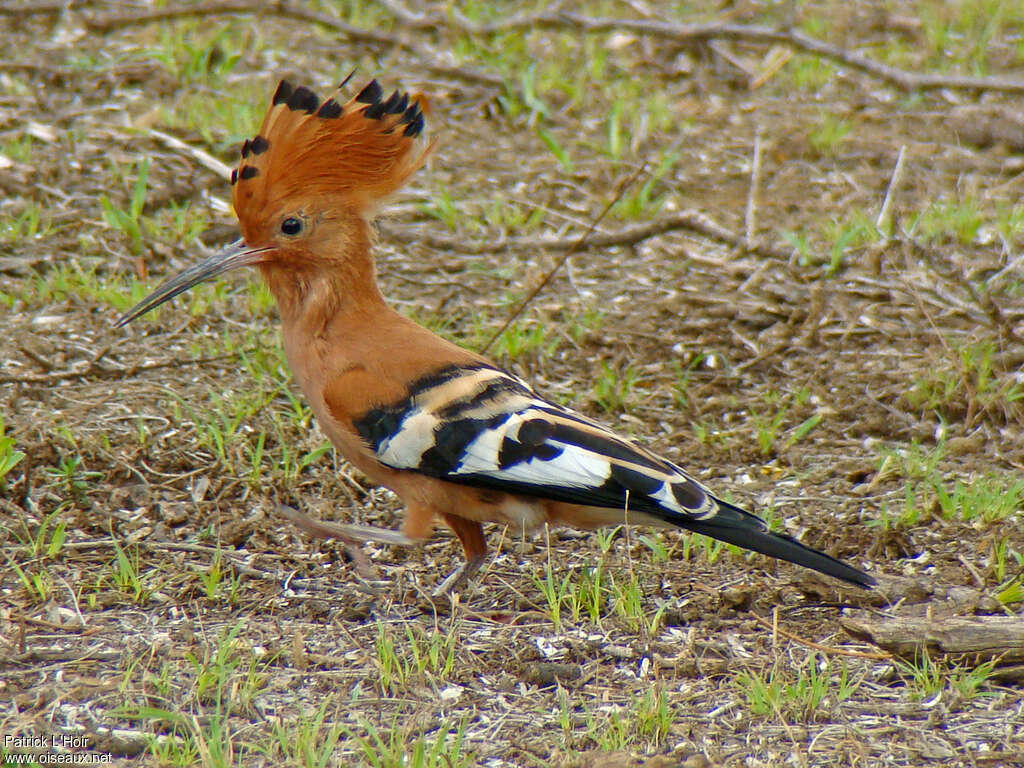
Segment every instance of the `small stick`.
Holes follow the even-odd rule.
[[[773,652],[777,652],[778,648],[779,628],[778,621],[779,615],[777,606],[772,608],[772,648]]]
[[[128,367],[110,368],[99,365],[98,362],[102,355],[96,356],[85,365],[71,370],[59,371],[46,374],[29,374],[18,376],[0,375],[0,384],[13,383],[45,384],[70,379],[87,379],[125,378],[137,376],[140,372],[171,367],[175,368],[190,365],[202,365],[212,362],[237,358],[238,351],[206,357],[187,359],[176,359],[136,364]],[[253,348],[243,352],[251,352]]]
[[[1024,79],[1005,76],[963,76],[909,71],[878,62],[854,50],[845,49],[803,34],[788,26],[779,28],[763,25],[745,25],[719,22],[687,24],[628,18],[594,18],[561,11],[557,6],[541,12],[520,14],[488,24],[477,24],[454,12],[446,15],[396,16],[396,21],[405,28],[438,30],[446,27],[475,36],[493,35],[520,29],[571,29],[588,33],[624,32],[687,43],[715,40],[738,40],[751,43],[782,45],[857,70],[905,91],[944,89],[1017,93],[1024,91]],[[220,0],[206,3],[192,2],[123,14],[83,14],[83,21],[87,29],[98,32],[183,17],[228,14],[268,14],[319,26],[358,42],[414,51],[429,62],[428,52],[403,37],[351,25],[329,14],[311,10],[301,3],[288,0]],[[30,4],[0,5],[0,17],[63,13],[68,7],[66,0]],[[494,87],[502,87],[501,79],[487,73],[428,64],[426,69],[443,72]]]
[[[627,562],[631,580],[635,579],[634,572],[634,568],[632,554],[631,528],[629,522],[629,504],[630,490],[627,488],[625,492],[623,529],[626,546]]]
[[[53,365],[48,361],[24,345],[19,343],[17,346],[18,350],[35,363],[45,372],[49,372],[53,370]]]
[[[957,555],[958,559],[971,575],[974,580],[976,585],[979,589],[983,589],[985,586],[985,580],[974,566],[974,565],[967,560],[962,553]]]
[[[674,231],[687,231],[734,248],[746,248],[746,240],[743,234],[729,230],[698,211],[692,209],[664,215],[648,222],[628,226],[613,232],[602,232],[592,236],[586,241],[589,249],[636,245],[644,240]],[[389,240],[407,243],[413,242],[439,250],[457,252],[463,256],[519,251],[562,250],[579,247],[578,240],[541,237],[515,237],[496,240],[470,240],[460,237],[450,237],[427,233],[410,233],[400,228],[389,228],[385,220],[381,225]],[[791,249],[762,243],[748,250],[753,254],[785,262],[790,259]]]
[[[880,231],[889,224],[891,203],[902,179],[906,149],[906,145],[902,145],[899,151],[897,159],[876,223],[876,228]],[[886,234],[887,239],[890,235]]]
[[[761,129],[759,125],[754,136],[753,156],[749,189],[745,217],[746,239],[747,250],[752,250],[754,246],[756,231],[757,201],[761,179],[762,153]]]
[[[215,157],[200,149],[192,146],[175,137],[155,129],[149,129],[149,135],[171,149],[189,156],[196,162],[226,180],[230,178],[232,168]]]
[[[481,349],[480,353],[485,353],[490,347],[550,281],[554,275],[573,253],[580,249],[590,235],[624,193],[626,189],[634,183],[647,168],[644,162],[633,174],[620,184],[615,193],[601,212],[592,222],[588,228],[562,256],[551,270],[547,273],[543,279],[508,317],[498,331],[494,333]]]

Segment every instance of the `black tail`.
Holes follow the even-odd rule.
[[[823,573],[864,588],[870,588],[876,583],[873,577],[828,555],[806,546],[790,536],[769,531],[765,522],[756,516],[722,500],[716,499],[720,509],[715,516],[706,520],[688,522],[682,525],[685,529]]]

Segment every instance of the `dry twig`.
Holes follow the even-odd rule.
[[[906,144],[902,144],[900,148],[894,168],[875,225],[879,231],[884,231],[889,228],[890,220],[890,209],[901,182],[902,180],[906,150]]]
[[[907,91],[943,89],[1024,93],[1024,79],[1004,76],[985,77],[913,72],[877,62],[858,52],[845,49],[809,36],[791,28],[723,23],[684,24],[644,19],[598,18],[555,10],[517,15],[491,24],[476,24],[455,11],[443,17],[398,12],[392,7],[398,25],[411,30],[453,29],[467,35],[482,36],[525,29],[575,29],[586,33],[628,32],[685,43],[731,40],[787,46],[857,70]],[[222,0],[201,4],[184,4],[127,13],[87,14],[84,22],[92,32],[103,32],[127,26],[188,16],[204,16],[234,13],[268,14],[313,23],[332,30],[352,40],[425,53],[409,41],[387,33],[356,27],[328,14],[316,12],[297,2],[282,0],[267,3],[248,0]],[[60,2],[28,6],[0,5],[0,15],[51,14],[82,7],[84,3]],[[492,86],[502,86],[502,78],[487,73],[434,65],[434,69]],[[424,62],[434,57],[424,56]]]
[[[449,237],[403,228],[391,228],[383,221],[381,228],[390,240],[401,242],[423,244],[435,249],[462,255],[475,255],[516,251],[561,250],[578,249],[585,245],[589,250],[619,246],[633,246],[647,239],[675,231],[686,231],[732,247],[747,249],[746,237],[713,221],[699,211],[689,210],[667,215],[649,222],[624,227],[618,231],[593,234],[581,245],[578,238],[517,237],[496,241],[479,240],[469,241],[459,237]],[[789,259],[789,252],[780,247],[757,242],[748,252],[764,257],[785,261]]]
[[[514,17],[504,21],[486,25],[473,25],[434,18],[420,23],[459,25],[463,32],[471,34],[490,34],[524,28],[574,28],[590,33],[605,32],[621,33],[629,32],[686,43],[701,42],[718,39],[787,45],[803,52],[813,54],[863,72],[907,91],[944,89],[1013,92],[1024,92],[1024,79],[1009,77],[980,77],[911,72],[877,62],[859,53],[835,46],[792,29],[725,23],[685,24],[636,19],[596,18],[570,13],[545,12],[535,15]]]
[[[504,332],[509,326],[550,281],[554,275],[566,262],[571,255],[582,247],[584,243],[630,185],[636,181],[644,171],[646,166],[642,164],[634,173],[620,184],[615,193],[597,217],[593,220],[588,228],[567,250],[540,282],[521,303],[507,318],[503,324],[480,349],[481,353],[485,353],[489,348]]]
[[[124,27],[177,18],[226,14],[245,14],[268,15],[310,23],[330,30],[349,40],[394,49],[407,50],[415,54],[429,71],[450,76],[489,87],[501,87],[504,82],[501,77],[485,72],[437,63],[436,53],[400,36],[349,24],[334,16],[313,10],[301,3],[284,0],[273,2],[253,2],[249,0],[222,0],[201,4],[183,4],[126,13],[94,14],[85,17],[85,25],[93,32],[104,32]]]
[[[878,660],[890,660],[893,655],[886,653],[878,653],[857,651],[831,646],[825,646],[787,631],[755,614],[751,614],[754,621],[767,629],[788,639],[826,654]]]
[[[751,166],[751,175],[745,217],[746,238],[748,249],[753,247],[756,239],[757,221],[757,200],[760,186],[762,162],[762,143],[760,127],[754,137],[753,154]]]
[[[95,358],[73,369],[44,374],[28,375],[0,375],[0,384],[9,383],[48,384],[75,379],[95,379],[128,378],[144,371],[166,368],[175,368],[190,365],[203,365],[221,360],[238,358],[238,351],[211,356],[186,359],[174,359],[134,364],[126,368],[110,368],[99,364],[99,359]],[[250,348],[244,352],[251,353],[256,348]]]

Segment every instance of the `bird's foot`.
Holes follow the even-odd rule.
[[[434,590],[431,596],[436,599],[445,596],[449,596],[456,590],[472,579],[486,560],[486,556],[478,556],[465,561],[449,574]]]

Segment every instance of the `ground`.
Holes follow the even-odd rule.
[[[850,631],[850,618],[1022,615],[1024,595],[1024,261],[1024,140],[1015,106],[1024,87],[1024,13],[1016,3],[881,2],[729,3],[669,11],[642,3],[583,2],[580,16],[638,20],[601,25],[522,4],[437,3],[415,9],[353,0],[180,6],[141,2],[0,6],[0,163],[0,403],[0,753],[52,756],[61,749],[126,765],[619,766],[1024,766],[1024,698],[1019,667],[925,649],[898,660]],[[671,531],[487,531],[495,553],[477,581],[447,600],[430,600],[431,588],[460,561],[459,546],[442,530],[421,548],[361,547],[377,574],[368,580],[341,543],[314,540],[276,513],[283,502],[319,519],[398,528],[402,506],[334,456],[292,383],[280,351],[274,303],[252,275],[240,274],[200,288],[121,330],[111,321],[165,277],[236,236],[225,174],[257,127],[279,77],[327,90],[355,69],[355,77],[426,94],[435,155],[378,223],[382,289],[399,309],[464,346],[479,350],[525,304],[487,353],[546,393],[651,446],[777,527],[877,575],[883,586],[871,594],[829,583],[797,568]],[[737,27],[701,36],[679,25],[714,22]],[[919,87],[861,62],[940,82]],[[588,240],[561,259],[612,202]]]

